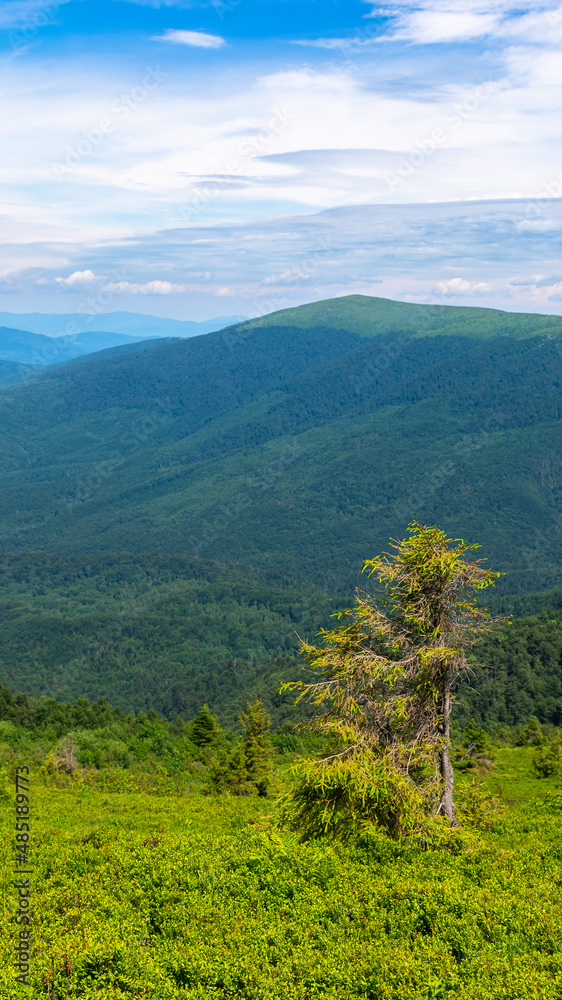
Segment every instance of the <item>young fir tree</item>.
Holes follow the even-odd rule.
[[[268,737],[271,724],[270,716],[263,707],[261,700],[257,699],[254,703],[248,703],[246,713],[241,713],[239,717],[244,733],[242,741],[246,766],[247,779],[256,789],[260,796],[266,796],[271,779],[271,748]]]
[[[408,539],[391,543],[396,552],[365,561],[364,569],[385,588],[376,601],[363,593],[358,595],[354,608],[337,615],[343,623],[331,631],[322,630],[323,646],[302,643],[301,651],[319,678],[315,683],[291,682],[283,689],[300,689],[299,696],[327,709],[312,724],[333,738],[333,750],[322,758],[305,764],[300,782],[287,799],[285,815],[307,834],[351,830],[372,819],[397,836],[412,829],[413,817],[434,803],[436,812],[454,823],[453,772],[449,756],[452,689],[461,672],[467,669],[464,651],[489,622],[488,612],[478,607],[470,593],[492,585],[499,575],[481,567],[480,560],[468,563],[463,556],[479,546],[448,538],[442,530],[412,522]]]
[[[189,734],[192,741],[195,745],[201,748],[207,747],[216,743],[219,737],[221,730],[216,718],[211,712],[205,703],[198,713],[190,723]]]
[[[260,700],[249,702],[245,713],[241,713],[239,718],[244,734],[238,739],[237,744],[231,751],[223,751],[211,765],[208,776],[208,783],[211,790],[217,793],[228,792],[235,795],[253,795],[266,796],[271,782],[271,748],[268,737],[271,721]]]

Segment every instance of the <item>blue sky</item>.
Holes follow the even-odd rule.
[[[562,143],[560,138],[562,9],[555,4],[437,0],[379,5],[351,0],[205,0],[122,2],[6,0],[0,3],[0,76],[2,96],[0,311],[130,310],[193,320],[233,313],[251,315],[286,305],[355,292],[410,299],[562,313]]]

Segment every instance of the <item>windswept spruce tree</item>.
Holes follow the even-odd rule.
[[[374,598],[359,592],[353,609],[338,614],[341,623],[334,630],[321,630],[322,646],[302,642],[301,651],[317,678],[313,683],[290,682],[283,689],[299,690],[297,701],[303,698],[324,710],[309,724],[330,736],[330,749],[322,757],[302,763],[299,781],[285,801],[284,818],[307,837],[323,833],[342,836],[351,835],[372,822],[398,837],[422,829],[427,817],[441,815],[454,825],[453,770],[450,759],[450,719],[453,688],[467,667],[465,651],[491,622],[488,612],[476,605],[474,593],[492,585],[500,574],[481,567],[482,560],[466,561],[465,555],[479,547],[448,537],[441,529],[412,522],[407,539],[390,543],[394,551],[366,561],[363,570],[378,580],[380,593]]]

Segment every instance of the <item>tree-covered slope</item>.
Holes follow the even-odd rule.
[[[0,412],[4,433],[0,446],[1,547],[5,552],[29,548],[60,552],[137,551],[182,552],[270,568],[278,565],[333,592],[349,593],[363,559],[385,547],[389,536],[402,535],[410,518],[439,523],[450,533],[478,539],[495,567],[509,572],[508,587],[513,592],[553,587],[560,582],[560,356],[556,339],[546,332],[524,337],[517,317],[508,320],[517,334],[486,339],[479,335],[401,336],[386,332],[370,339],[349,328],[278,326],[273,319],[256,327],[246,324],[202,337],[153,345],[149,349],[87,358],[54,368],[28,385],[9,387],[0,395]],[[473,313],[475,331],[490,311],[445,308],[453,328]],[[434,308],[394,303],[405,316]],[[345,308],[346,299],[316,306],[320,319],[325,308]],[[551,317],[522,317],[538,328]]]
[[[383,334],[425,336],[443,335],[487,339],[506,336],[522,338],[544,334],[560,337],[562,333],[562,317],[508,312],[486,308],[415,304],[362,295],[350,295],[329,300],[281,310],[265,316],[250,320],[241,325],[242,337],[251,329],[273,325],[310,329],[319,325],[333,329],[347,329],[363,337],[379,336]]]
[[[281,573],[264,574],[198,559],[176,556],[114,554],[100,557],[57,557],[37,552],[4,559],[0,569],[0,681],[11,690],[53,697],[60,701],[104,697],[123,710],[136,712],[153,708],[172,718],[179,713],[190,719],[206,701],[226,720],[233,722],[250,697],[262,694],[277,721],[291,714],[293,696],[277,694],[282,681],[300,674],[301,668],[295,657],[298,632],[312,637],[337,608],[334,599],[314,588],[297,588]]]
[[[5,558],[0,568],[0,685],[35,696],[46,695],[61,702],[104,697],[126,713],[155,709],[169,718],[191,718],[206,701],[226,724],[232,725],[249,698],[262,697],[276,724],[300,717],[292,708],[294,695],[277,693],[282,682],[303,677],[303,663],[296,653],[300,637],[312,641],[322,627],[334,627],[330,617],[347,603],[310,586],[297,585],[283,572],[258,572],[195,558],[151,554],[61,557],[37,552]],[[470,656],[474,663],[483,663],[460,689],[454,720],[463,724],[473,717],[482,722],[521,723],[533,715],[559,725],[562,720],[562,613],[545,608],[560,606],[560,592],[554,592],[517,599],[520,613],[542,605],[541,614],[516,620],[483,639]]]
[[[35,370],[34,366],[20,363],[21,362],[0,359],[0,386],[5,386],[22,381],[35,374]]]

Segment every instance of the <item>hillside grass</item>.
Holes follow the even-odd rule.
[[[562,990],[562,850],[560,832],[562,785],[559,779],[535,779],[530,776],[530,751],[524,748],[498,750],[496,769],[483,780],[494,789],[502,787],[509,809],[488,823],[486,817],[450,850],[422,850],[420,843],[395,843],[372,831],[351,848],[319,841],[300,843],[294,834],[275,827],[276,800],[204,797],[196,779],[179,794],[106,793],[69,780],[55,788],[32,777],[32,845],[35,935],[31,995],[44,997],[53,957],[58,997],[101,998],[283,1000],[422,1000],[445,997],[456,1000],[558,1000]],[[14,898],[11,887],[11,802],[2,800],[3,931],[0,940],[0,988],[6,1000],[18,1000],[22,993],[12,974]]]

